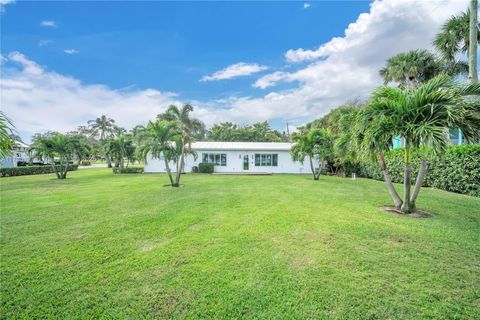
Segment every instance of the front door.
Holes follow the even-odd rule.
[[[244,155],[243,160],[243,169],[244,171],[248,171],[249,169],[249,157],[248,155]]]

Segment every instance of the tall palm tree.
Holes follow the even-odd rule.
[[[427,158],[422,156],[420,168],[415,184],[413,193],[411,193],[411,154],[414,149],[419,150],[424,146],[431,146],[435,153],[443,152],[449,141],[445,134],[446,130],[460,127],[463,131],[466,141],[477,141],[480,136],[480,99],[465,99],[466,96],[480,95],[480,84],[476,83],[464,85],[459,84],[446,74],[442,74],[421,85],[418,89],[406,88],[398,88],[383,86],[374,91],[369,104],[361,113],[359,123],[364,130],[362,141],[362,147],[371,152],[386,151],[387,144],[394,136],[400,136],[405,139],[404,158],[404,189],[403,200],[399,201],[395,190],[389,190],[396,206],[400,208],[405,214],[416,210],[416,200],[420,191],[427,168]],[[387,169],[382,167],[382,171]]]
[[[90,120],[87,122],[89,127],[92,131],[92,134],[98,136],[100,140],[104,140],[108,135],[112,134],[113,131],[115,126],[115,122],[113,119],[109,118],[105,115],[101,115],[103,116],[97,118],[94,120]]]
[[[460,53],[468,53],[470,45],[469,33],[470,23],[470,10],[459,14],[451,16],[444,24],[441,29],[441,30],[436,36],[433,43],[436,48],[442,55],[444,59],[451,61],[456,60],[456,55]],[[477,34],[477,44],[480,39],[480,34]],[[478,31],[478,24],[477,29]]]
[[[315,168],[313,159],[318,158],[321,162],[326,160],[332,154],[332,140],[328,132],[323,129],[313,129],[311,130],[294,134],[292,138],[295,143],[291,150],[292,160],[303,162],[307,156],[308,157],[312,174],[314,180],[319,180],[320,174],[320,168]]]
[[[67,175],[69,165],[76,151],[76,142],[75,138],[58,133],[54,133],[53,135],[39,135],[35,137],[29,149],[30,156],[49,162],[58,179],[65,179]],[[55,165],[56,159],[57,157],[58,159],[59,166]]]
[[[93,136],[99,137],[101,145],[102,143],[103,155],[105,156],[109,168],[112,166],[108,151],[108,143],[104,140],[112,135],[115,127],[115,122],[113,119],[109,118],[105,115],[103,115],[93,120],[89,120],[88,125],[90,128]]]
[[[180,161],[177,164],[177,171],[183,172],[184,168],[185,157],[186,151],[191,152],[191,144],[195,138],[200,138],[204,137],[205,133],[205,125],[199,119],[191,118],[190,114],[193,110],[193,106],[186,104],[179,108],[175,105],[170,105],[167,110],[163,113],[158,115],[157,117],[159,120],[163,120],[175,122],[182,134],[181,137],[183,138],[179,142],[182,146]],[[188,150],[184,149],[187,145]]]
[[[147,162],[149,156],[155,159],[161,160],[163,158],[166,170],[172,187],[178,187],[179,183],[176,178],[174,181],[170,168],[169,161],[177,162],[179,155],[176,151],[175,147],[172,142],[180,140],[182,135],[175,123],[163,120],[158,120],[155,122],[149,122],[145,129],[139,131],[136,138],[138,141],[138,152],[143,159]],[[177,170],[176,174],[178,177],[181,173]]]

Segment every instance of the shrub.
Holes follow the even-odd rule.
[[[91,166],[92,164],[90,160],[82,160],[81,163],[82,166]]]
[[[192,169],[192,173],[198,173],[199,171],[199,170],[198,166],[193,166]]]
[[[427,186],[454,192],[480,197],[480,145],[468,145],[452,146],[447,149],[446,152],[435,156],[429,149],[427,152],[428,166],[425,179],[423,186]],[[397,148],[385,154],[385,158],[390,176],[393,182],[399,183],[403,183],[403,173],[404,169],[403,158],[403,148]],[[377,162],[373,163],[362,162],[360,172],[362,176],[379,180],[383,180],[383,176]],[[412,158],[412,177],[417,177],[419,166],[419,153],[413,153]],[[415,178],[412,178],[412,185],[415,183]]]
[[[112,168],[113,173],[118,174],[130,174],[135,173],[133,174],[143,173],[144,168],[142,167],[129,167],[123,168],[116,167]]]
[[[26,166],[18,167],[4,168],[0,168],[0,174],[2,177],[9,176],[33,175],[38,174],[44,174],[55,173],[51,165],[44,165],[42,166]],[[78,169],[78,165],[70,164],[67,171],[74,171]],[[60,166],[56,166],[58,171]]]
[[[214,164],[212,163],[205,163],[203,162],[199,164],[199,172],[202,173],[213,173],[214,171]]]

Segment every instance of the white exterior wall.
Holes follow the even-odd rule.
[[[195,150],[198,155],[196,161],[192,155],[187,155],[184,170],[186,173],[191,172],[193,166],[198,166],[202,161],[202,153],[226,154],[227,158],[227,166],[214,165],[214,172],[237,173],[247,172],[254,173],[289,173],[300,174],[311,173],[311,171],[308,158],[303,162],[305,163],[294,162],[291,157],[290,151],[283,150],[279,151],[270,150],[266,151],[252,150],[239,151],[229,150]],[[255,166],[255,154],[278,154],[278,166]],[[151,173],[166,172],[164,162],[165,160],[153,159],[149,156],[145,165],[144,172]],[[248,155],[249,159],[249,166],[248,170],[244,170],[243,163],[244,159],[244,155]],[[174,163],[170,163],[170,169],[175,172],[176,166]],[[315,166],[318,167],[318,162],[315,160]]]

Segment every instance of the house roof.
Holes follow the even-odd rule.
[[[218,142],[204,141],[200,141],[192,144],[192,149],[197,150],[237,150],[260,151],[289,151],[294,144],[293,143],[265,142]]]

